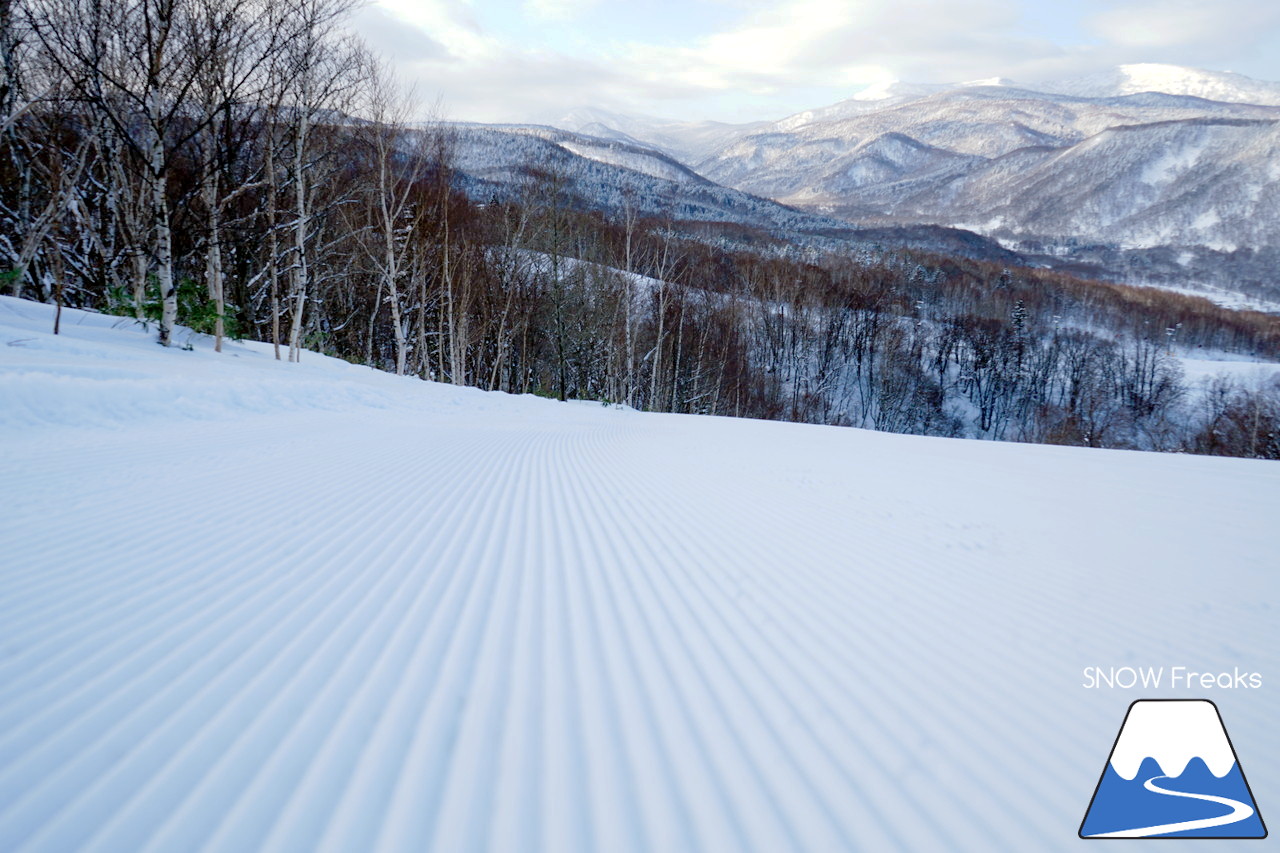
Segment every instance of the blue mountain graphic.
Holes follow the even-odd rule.
[[[1164,775],[1157,762],[1149,757],[1143,760],[1138,773],[1133,780],[1124,780],[1108,762],[1101,782],[1080,831],[1081,836],[1087,836],[1224,816],[1232,812],[1232,808],[1217,803],[1167,795],[1148,790],[1144,785],[1148,780]],[[1201,758],[1192,758],[1180,776],[1160,778],[1157,785],[1166,790],[1219,796],[1239,801],[1252,807],[1255,811],[1249,818],[1226,825],[1175,832],[1149,837],[1204,837],[1263,838],[1266,831],[1237,763],[1232,765],[1230,772],[1221,778],[1215,777]]]

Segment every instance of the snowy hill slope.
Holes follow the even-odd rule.
[[[1077,239],[1139,247],[1202,245],[1225,252],[1280,243],[1280,121],[1203,119],[1112,128],[1068,147],[1029,147],[994,160],[962,163],[948,171],[913,177],[867,192],[859,204],[879,204],[897,214],[932,221],[964,222],[996,237],[1069,235]]]
[[[862,232],[847,222],[811,211],[801,210],[711,182],[661,152],[629,143],[537,126],[456,125],[454,164],[461,176],[460,185],[477,201],[486,202],[495,197],[524,199],[541,194],[545,201],[551,182],[557,182],[562,202],[602,210],[616,216],[628,209],[645,216],[688,222],[731,223],[760,231],[779,241],[842,251],[866,247],[917,248],[1012,263],[1021,262],[1021,257],[976,234],[950,229],[906,227]]]
[[[1280,108],[1224,104],[1165,96],[1137,96],[1095,100],[1048,96],[1019,90],[969,87],[839,120],[815,122],[789,130],[749,135],[697,166],[699,172],[716,181],[751,192],[785,200],[802,187],[812,194],[841,192],[840,186],[831,187],[829,180],[856,159],[862,146],[884,138],[904,139],[954,157],[980,162],[1026,148],[1065,148],[1112,128],[1142,124],[1199,120],[1280,120]],[[926,161],[911,170],[916,175],[927,175],[937,167]]]
[[[570,112],[555,124],[570,131],[652,147],[687,163],[695,163],[744,134],[763,129],[769,123],[759,122],[735,124],[712,121],[690,122],[671,121],[647,116],[626,115],[596,108],[582,108]]]
[[[308,353],[298,365],[276,363],[262,344],[163,350],[129,321],[68,310],[55,338],[50,307],[0,297],[0,849],[9,850],[911,850],[1069,850],[1125,708],[1139,691],[1082,689],[1082,667],[1131,664],[1276,673],[1275,609],[1280,600],[1280,466],[1265,462],[931,439],[775,423],[658,415],[500,395],[398,378]],[[1280,801],[1275,690],[1214,692],[1261,808]]]
[[[462,134],[461,139],[468,164],[492,166],[477,159],[474,149],[479,146],[479,135],[485,130],[518,136],[528,136],[543,140],[579,156],[605,164],[623,168],[666,181],[708,187],[711,183],[678,161],[652,148],[616,138],[599,137],[535,125],[459,125],[468,128],[473,132]]]
[[[724,221],[745,223],[784,234],[847,230],[847,224],[819,215],[788,208],[779,203],[712,183],[660,153],[621,143],[548,129],[460,126],[456,133],[455,166],[464,176],[464,186],[474,198],[485,200],[494,195],[520,197],[528,192],[533,174],[556,175],[564,180],[563,189],[589,205],[617,212],[630,205],[644,216],[667,216],[686,221]]]

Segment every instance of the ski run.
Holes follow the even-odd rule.
[[[888,851],[1077,849],[1077,830],[1126,707],[1143,689],[1085,689],[1085,666],[1169,666],[1262,673],[1261,689],[1195,692],[1218,703],[1263,814],[1280,807],[1280,741],[1275,694],[1280,676],[1280,464],[1258,461],[923,438],[829,427],[672,415],[488,393],[393,376],[307,352],[299,365],[274,361],[269,344],[229,344],[222,355],[188,332],[169,350],[133,321],[67,310],[54,337],[52,306],[0,298],[0,851]]]

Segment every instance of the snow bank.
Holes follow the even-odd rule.
[[[275,360],[273,347],[268,343],[225,341],[223,354],[214,353],[212,337],[180,328],[175,334],[175,345],[167,350],[155,344],[155,325],[125,318],[74,310],[63,311],[62,335],[52,335],[53,307],[0,296],[0,345],[0,430],[68,426],[117,431],[145,424],[192,420],[233,420],[252,414],[434,409],[464,404],[488,410],[494,397],[471,388],[433,385],[429,394],[422,382],[306,351],[298,365]]]

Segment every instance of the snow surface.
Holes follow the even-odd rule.
[[[1224,357],[1208,358],[1181,356],[1178,359],[1183,369],[1183,380],[1192,390],[1219,378],[1225,378],[1231,380],[1244,389],[1253,390],[1265,388],[1280,379],[1280,363],[1245,360],[1241,357],[1230,358],[1228,353]]]
[[[275,362],[265,344],[163,349],[131,321],[67,310],[56,338],[48,305],[0,298],[0,850],[602,850],[1069,850],[1129,701],[1181,691],[1085,690],[1083,667],[1145,665],[1262,672],[1262,690],[1214,692],[1262,811],[1280,800],[1276,686],[1280,465],[1268,462],[960,441],[746,420],[662,415],[482,392],[394,377],[310,353],[297,366]]]
[[[1244,294],[1236,293],[1224,288],[1208,284],[1201,284],[1190,287],[1180,287],[1166,284],[1129,281],[1128,284],[1135,286],[1150,286],[1208,299],[1219,306],[1235,310],[1257,311],[1264,313],[1280,314],[1280,302],[1253,297]],[[1180,258],[1179,263],[1186,264],[1186,260]]]

